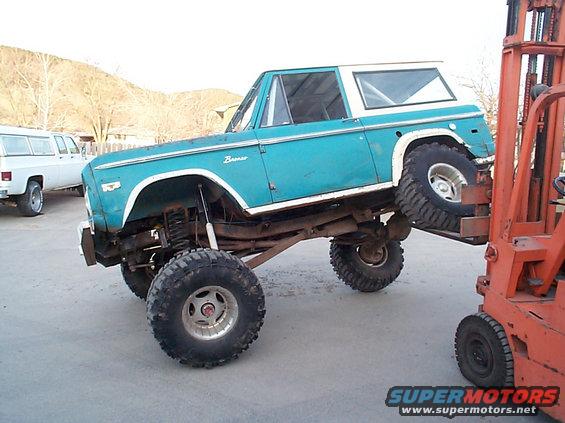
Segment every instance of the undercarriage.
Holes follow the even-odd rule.
[[[161,216],[130,224],[122,233],[95,244],[107,246],[95,252],[97,261],[107,266],[126,262],[132,272],[145,266],[156,270],[161,267],[176,254],[182,251],[203,248],[217,249],[228,252],[240,258],[246,258],[245,262],[248,267],[255,268],[301,241],[320,237],[331,238],[339,244],[360,246],[369,244],[377,248],[390,240],[403,241],[410,232],[410,225],[406,217],[399,212],[387,195],[364,196],[339,203],[323,204],[282,212],[257,219],[249,219],[225,198],[208,205],[204,194],[195,207],[190,209],[179,205],[166,208]],[[384,224],[383,215],[391,215]],[[94,253],[85,250],[85,255]]]

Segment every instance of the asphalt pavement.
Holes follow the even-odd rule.
[[[211,370],[185,367],[165,356],[151,334],[145,315],[145,304],[128,291],[117,268],[87,267],[77,251],[76,223],[85,218],[84,202],[72,192],[46,193],[44,214],[34,218],[19,217],[17,210],[0,205],[0,422],[122,422],[243,421],[406,422],[416,419],[399,416],[397,408],[387,408],[384,403],[388,389],[396,385],[469,385],[459,372],[454,356],[453,340],[456,327],[463,317],[476,312],[481,299],[475,292],[476,277],[484,271],[483,247],[467,246],[415,230],[403,244],[406,264],[398,280],[383,291],[371,294],[357,293],[341,283],[330,268],[327,239],[305,241],[256,269],[266,295],[267,315],[258,339],[238,360]],[[512,422],[551,421],[546,415],[532,417],[484,418],[480,421]],[[448,420],[428,417],[419,419],[427,422]],[[459,417],[455,421],[476,421],[480,419]]]

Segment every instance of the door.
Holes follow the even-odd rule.
[[[81,174],[83,169],[87,162],[85,157],[81,154],[80,150],[73,139],[69,136],[63,136],[66,145],[69,152],[69,166],[72,173],[69,177],[70,183],[74,185],[79,185],[82,183]]]
[[[360,187],[377,183],[377,176],[363,128],[358,119],[350,118],[335,69],[322,69],[313,71],[291,71],[273,75],[256,130],[274,202],[279,202]]]
[[[56,154],[58,158],[59,174],[59,179],[58,186],[55,188],[60,188],[72,186],[74,180],[73,176],[72,167],[73,163],[72,163],[69,150],[62,136],[58,135],[54,135],[57,150]]]
[[[32,151],[33,157],[30,162],[35,170],[35,172],[43,176],[43,190],[49,190],[59,186],[60,174],[60,167],[58,158],[50,137],[38,136],[29,136],[28,140]]]

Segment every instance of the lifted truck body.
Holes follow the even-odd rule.
[[[229,128],[226,133],[154,146],[112,153],[97,157],[83,171],[84,184],[87,188],[91,225],[95,233],[119,234],[133,222],[160,215],[169,207],[181,204],[188,208],[195,206],[197,180],[204,182],[212,203],[224,194],[246,218],[251,219],[284,211],[392,189],[398,185],[406,153],[423,142],[437,141],[457,147],[471,159],[485,159],[494,153],[494,144],[477,106],[461,104],[438,72],[438,63],[418,63],[348,66],[270,71],[261,75],[243,102],[234,119],[247,114],[247,122],[244,128]],[[303,85],[317,76],[320,83],[328,84],[335,80],[335,90],[342,104],[327,120],[263,126],[274,79],[294,76]],[[406,78],[419,78],[418,73],[436,75],[436,92],[425,93],[408,104],[384,104],[379,107],[378,100],[367,100],[358,75]]]
[[[408,236],[412,226],[439,229],[464,234],[463,217],[483,214],[461,198],[464,185],[476,185],[477,164],[488,160],[495,147],[478,107],[459,103],[434,63],[409,63],[268,71],[261,75],[243,101],[224,134],[108,154],[94,159],[83,173],[89,219],[79,227],[82,248],[87,264],[120,265],[124,281],[136,296],[147,300],[147,316],[156,340],[169,356],[192,366],[216,366],[235,358],[256,339],[265,313],[264,294],[253,269],[302,240],[323,237],[331,238],[330,261],[339,278],[352,288],[366,293],[383,289],[397,278],[403,267],[403,252],[400,242]],[[380,217],[388,212],[395,212],[384,224]],[[483,242],[470,236],[468,242]]]

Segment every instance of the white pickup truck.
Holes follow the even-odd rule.
[[[83,189],[81,177],[81,171],[88,162],[90,158],[82,154],[73,138],[67,134],[24,128],[4,126],[0,126],[0,203],[16,204],[21,214],[25,216],[35,216],[41,213],[43,205],[43,191],[66,189],[73,189],[83,196]]]

